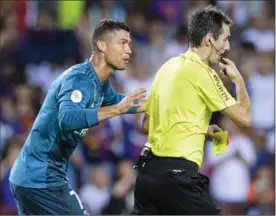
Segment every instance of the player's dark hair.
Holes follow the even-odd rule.
[[[124,30],[128,32],[130,32],[130,30],[126,23],[122,21],[110,19],[104,19],[100,21],[95,27],[92,34],[92,52],[96,52],[97,50],[97,44],[96,44],[98,40],[104,40],[106,35],[114,31],[120,30]]]
[[[216,41],[222,32],[222,27],[223,23],[224,23],[230,26],[234,24],[234,22],[222,11],[213,6],[209,6],[198,10],[193,13],[188,22],[188,35],[189,45],[193,47],[197,47],[201,45],[202,40],[208,33],[212,33],[213,36]]]

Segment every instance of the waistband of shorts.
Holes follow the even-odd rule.
[[[179,169],[194,172],[198,172],[199,170],[199,169],[198,165],[194,162],[191,161],[184,158],[172,157],[162,157],[151,154],[151,161],[158,163],[158,166],[161,167],[168,169]]]

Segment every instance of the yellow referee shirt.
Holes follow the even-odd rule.
[[[201,61],[200,57],[195,53],[191,51],[187,51],[186,53],[170,59],[160,68],[155,77],[147,104],[146,113],[150,116],[148,140],[151,146],[153,153],[158,156],[171,157],[181,157],[194,162],[201,166],[203,155],[203,150],[205,138],[211,117],[213,112],[222,110],[235,104],[237,102],[228,92],[216,72],[207,65]]]

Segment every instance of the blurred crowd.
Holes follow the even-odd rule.
[[[176,0],[125,1],[121,0],[41,1],[22,0],[18,1],[5,0],[0,2],[0,42],[1,46],[0,55],[0,131],[1,137],[0,156],[0,187],[0,214],[17,214],[16,205],[10,192],[8,180],[9,172],[25,140],[52,81],[71,65],[82,62],[91,56],[91,30],[101,18],[112,18],[126,21],[131,29],[133,40],[133,49],[132,58],[125,70],[117,72],[112,79],[113,86],[120,92],[129,93],[139,87],[144,87],[150,90],[152,80],[157,70],[166,60],[187,50],[187,26],[188,16],[197,8],[212,4],[224,10],[235,22],[231,35],[231,50],[228,54],[229,58],[235,61],[245,80],[251,101],[253,128],[245,130],[239,129],[227,118],[215,113],[211,122],[217,124],[229,132],[230,143],[226,155],[213,155],[211,142],[206,143],[206,154],[201,171],[210,177],[212,194],[225,214],[245,214],[249,215],[274,214],[275,200],[275,128],[274,111],[275,107],[274,94],[274,54],[275,50],[274,39],[275,1],[208,1]],[[131,214],[133,203],[133,187],[136,173],[132,168],[147,138],[141,131],[141,115],[125,115],[108,120],[89,130],[89,135],[78,146],[71,158],[68,173],[70,183],[85,204],[90,214]],[[223,80],[231,93],[235,96],[235,89],[227,80]]]

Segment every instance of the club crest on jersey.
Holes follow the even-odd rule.
[[[74,90],[72,93],[70,98],[72,102],[77,103],[81,102],[82,98],[82,92],[78,90]]]

